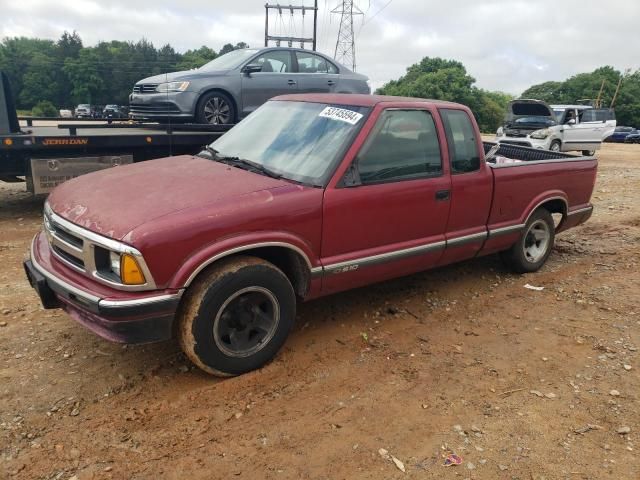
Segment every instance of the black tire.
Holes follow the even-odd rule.
[[[199,100],[197,105],[195,118],[197,123],[222,125],[233,124],[236,120],[236,110],[232,99],[225,93],[218,91],[215,91],[204,94]]]
[[[555,226],[553,218],[550,212],[544,208],[540,208],[531,215],[526,225],[522,236],[510,249],[501,253],[501,257],[504,263],[512,270],[517,273],[523,273],[534,272],[540,269],[547,260],[553,248],[555,237]]]
[[[596,152],[596,150],[583,150],[582,153],[583,156],[594,156]]]
[[[248,256],[243,256],[223,260],[208,269],[196,279],[186,292],[177,317],[178,339],[183,351],[192,362],[206,372],[219,376],[234,376],[259,368],[275,356],[286,340],[295,320],[296,302],[293,287],[284,273],[272,264],[261,259]]]
[[[553,140],[551,144],[550,145],[549,150],[555,152],[560,152],[561,150],[561,142],[558,140]]]

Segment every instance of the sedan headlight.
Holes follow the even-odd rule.
[[[534,131],[530,134],[530,137],[534,139],[546,139],[551,133],[551,131],[547,128],[543,129],[542,129]]]
[[[162,93],[173,92],[181,92],[186,90],[191,82],[185,81],[181,82],[171,82],[163,83],[159,84],[156,88],[156,92]]]

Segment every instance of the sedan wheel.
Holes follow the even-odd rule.
[[[226,125],[234,123],[236,114],[234,105],[231,99],[225,94],[221,92],[212,92],[203,96],[199,101],[196,114],[196,121],[199,123],[214,125]]]

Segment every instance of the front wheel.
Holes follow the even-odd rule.
[[[560,152],[561,146],[561,142],[558,140],[553,140],[549,148],[550,151],[555,152]]]
[[[206,372],[220,376],[234,376],[259,368],[273,358],[285,342],[295,320],[296,302],[293,287],[284,273],[272,264],[256,257],[243,256],[224,260],[212,267],[194,281],[187,291],[178,315],[178,339],[183,350],[191,361]]]
[[[233,102],[228,95],[221,92],[214,91],[206,94],[199,100],[196,110],[196,119],[197,123],[217,125],[226,125],[234,123],[236,114]]]
[[[595,150],[583,150],[582,153],[583,156],[594,156],[596,152]]]
[[[542,267],[548,258],[553,248],[555,237],[555,226],[552,215],[548,210],[542,208],[537,210],[532,214],[525,227],[524,233],[521,237],[509,250],[502,252],[501,257],[505,264],[512,270],[518,273],[525,273],[537,271]]]

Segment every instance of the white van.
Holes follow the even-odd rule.
[[[538,100],[521,99],[510,102],[506,120],[504,125],[497,130],[496,137],[498,142],[554,151],[580,151],[585,155],[593,155],[601,146],[603,140],[612,134],[616,125],[615,115],[612,109],[597,109],[587,105],[550,105]]]

